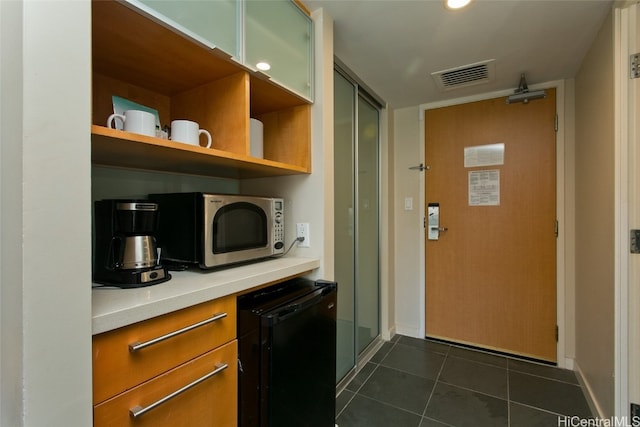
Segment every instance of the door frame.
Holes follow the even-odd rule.
[[[557,306],[556,319],[559,330],[556,355],[557,365],[562,368],[573,369],[573,359],[566,357],[567,340],[575,340],[575,313],[573,296],[574,292],[574,256],[573,251],[566,254],[567,240],[573,241],[574,217],[574,170],[573,145],[574,139],[573,106],[565,107],[566,92],[573,90],[573,84],[560,80],[530,85],[531,90],[556,88],[556,111],[558,119],[558,129],[556,133],[556,216],[559,223],[558,237],[556,243],[556,302]],[[425,145],[424,112],[431,109],[463,104],[512,95],[514,90],[505,90],[431,103],[422,104],[419,109],[420,135],[420,157],[425,165],[429,165],[429,160],[425,158]],[[420,335],[425,337],[425,303],[426,287],[425,266],[423,260],[420,274]],[[425,179],[429,172],[426,170],[420,182],[420,218],[426,218]],[[420,259],[425,260],[425,233],[420,234]],[[567,156],[565,148],[570,148]]]
[[[629,231],[636,220],[635,216],[640,210],[640,198],[631,191],[630,179],[638,179],[638,144],[639,130],[636,120],[637,115],[636,106],[638,101],[636,91],[629,77],[629,54],[637,53],[640,48],[637,41],[640,23],[638,21],[638,5],[626,3],[621,7],[614,8],[614,36],[615,122],[615,191],[615,260],[614,299],[615,309],[614,332],[614,411],[617,416],[628,416],[631,398],[637,399],[638,387],[632,390],[630,376],[638,377],[639,370],[631,361],[636,360],[640,339],[638,328],[630,319],[637,320],[637,310],[640,305],[629,296],[637,296],[640,289],[637,282],[639,272],[637,259],[631,258],[629,250]],[[629,333],[635,334],[630,338]]]

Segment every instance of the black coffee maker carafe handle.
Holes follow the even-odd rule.
[[[122,252],[123,240],[121,236],[113,236],[110,242],[109,252],[106,268],[110,270],[114,270],[119,269],[122,265],[121,260],[122,256]]]

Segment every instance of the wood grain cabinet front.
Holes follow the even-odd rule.
[[[236,335],[236,297],[230,296],[211,301],[94,336],[93,341],[93,401],[95,405],[153,378],[235,339]]]
[[[183,427],[204,426],[233,427],[237,425],[237,342],[236,340],[167,372],[94,407],[94,427],[114,426],[121,427]]]

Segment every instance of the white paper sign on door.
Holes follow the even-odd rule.
[[[468,174],[469,179],[468,196],[469,206],[500,206],[500,170],[479,170],[477,171],[470,171]]]
[[[495,144],[467,147],[464,148],[464,167],[477,167],[499,165],[503,165],[504,163],[505,143],[495,143]]]

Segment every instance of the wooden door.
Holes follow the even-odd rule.
[[[426,163],[431,167],[426,173],[426,202],[439,205],[439,226],[447,231],[440,231],[437,241],[426,239],[426,336],[549,361],[556,361],[556,207],[555,90],[547,90],[547,98],[526,103],[506,104],[505,97],[425,111]]]

